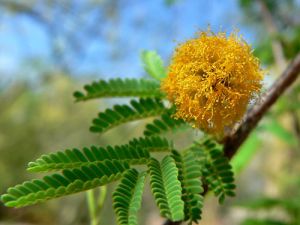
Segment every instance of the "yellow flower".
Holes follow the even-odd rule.
[[[181,118],[208,133],[213,134],[219,137],[223,135],[226,128],[230,128],[241,119],[245,112],[249,103],[259,92],[261,88],[261,81],[263,77],[263,72],[261,71],[258,59],[253,56],[250,46],[241,38],[234,33],[227,38],[225,33],[219,33],[215,35],[209,32],[200,32],[199,36],[184,43],[179,45],[176,49],[169,67],[168,75],[162,83],[162,90],[166,92],[169,100],[176,105],[176,109],[175,118]]]

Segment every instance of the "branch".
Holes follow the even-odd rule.
[[[273,20],[271,13],[267,6],[263,0],[258,0],[259,5],[261,10],[261,15],[267,31],[269,33],[271,40],[272,51],[275,59],[275,62],[281,72],[285,67],[285,60],[284,53],[282,45],[276,36],[279,34],[277,33],[279,33],[275,23]]]
[[[247,114],[243,123],[242,122],[235,132],[227,137],[224,142],[224,152],[227,157],[230,158],[236,153],[238,149],[248,136],[251,132],[256,126],[263,116],[276,101],[292,84],[297,78],[300,71],[300,54],[294,59],[282,74],[262,98],[261,104],[254,106]]]
[[[20,3],[19,1],[3,0],[2,1],[0,4],[0,7],[3,7],[2,6],[13,12],[22,14],[27,15],[43,26],[49,26],[50,22],[48,20],[43,14],[36,10],[35,10],[33,6],[27,3]]]
[[[253,130],[264,115],[271,107],[276,101],[296,80],[300,72],[300,54],[298,54],[294,60],[290,64],[282,74],[275,82],[272,86],[262,98],[261,103],[253,107],[246,115],[244,120],[235,131],[227,136],[224,140],[224,152],[225,156],[231,159],[235,154],[251,132]],[[179,225],[183,222],[174,222],[167,220],[163,225]],[[207,188],[204,194],[204,196],[207,192]]]

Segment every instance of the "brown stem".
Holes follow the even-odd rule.
[[[246,115],[243,121],[235,131],[227,136],[224,140],[224,154],[230,159],[232,158],[246,139],[251,132],[256,126],[263,116],[270,108],[276,101],[288,88],[290,86],[296,81],[300,72],[300,53],[289,65],[279,78],[275,82],[272,86],[262,98],[261,103],[253,107]],[[182,223],[181,221],[175,222],[168,220],[163,225],[179,225]]]
[[[231,159],[238,149],[248,136],[255,126],[256,126],[263,116],[276,101],[283,93],[297,78],[300,71],[300,53],[290,64],[287,68],[262,98],[261,104],[254,106],[248,113],[245,118],[244,122],[242,122],[236,131],[228,136],[225,140],[224,145],[224,152],[227,157]]]
[[[183,222],[181,221],[174,222],[170,220],[166,220],[164,224],[165,225],[179,225]]]

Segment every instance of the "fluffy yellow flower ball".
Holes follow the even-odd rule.
[[[241,119],[244,114],[251,99],[257,95],[261,88],[261,82],[263,77],[263,73],[260,67],[258,59],[253,56],[250,46],[242,39],[238,37],[235,33],[226,38],[226,33],[219,33],[215,35],[209,32],[201,32],[197,37],[179,45],[176,49],[169,67],[168,75],[162,83],[162,90],[166,92],[169,100],[176,105],[176,110],[175,118],[181,118],[206,132],[217,136],[222,137],[226,128],[230,128]]]

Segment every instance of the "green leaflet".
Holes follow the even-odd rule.
[[[208,185],[210,191],[211,189],[218,198],[221,204],[225,199],[226,196],[236,196],[234,191],[235,187],[234,180],[234,175],[232,171],[232,168],[227,158],[223,154],[222,150],[213,140],[208,138],[200,145],[200,149],[201,147],[205,156],[205,166],[203,170],[203,174],[206,182]]]
[[[142,197],[145,179],[147,173],[143,171],[140,175],[135,169],[130,169],[125,173],[113,195],[113,204],[114,210],[117,216],[118,224],[123,225],[138,225],[137,213],[141,206]]]
[[[182,189],[182,200],[184,201],[185,209],[185,220],[190,220],[190,223],[194,222],[197,223],[201,218],[202,209],[203,205],[203,198],[201,194],[203,191],[201,179],[202,175],[202,169],[203,165],[200,163],[195,154],[192,150],[189,149],[182,154],[174,150],[172,152],[172,157],[175,159],[176,165],[179,171],[179,179],[181,183]]]
[[[167,218],[173,221],[179,221],[184,219],[184,203],[181,198],[182,190],[180,182],[178,179],[178,170],[175,163],[174,159],[170,156],[166,156],[160,164],[155,158],[150,159],[148,165],[150,174],[150,178],[151,190],[155,198],[156,203],[159,209],[162,216]]]
[[[126,162],[130,164],[146,164],[151,156],[149,152],[154,151],[160,152],[161,151],[170,151],[170,145],[167,139],[153,136],[154,137],[149,137],[134,139],[126,145],[116,146],[113,147],[109,146],[105,148],[101,147],[97,147],[93,146],[89,148],[84,148],[81,150],[76,149],[61,151],[54,153],[43,155],[34,162],[30,162],[28,166],[28,170],[32,172],[42,172],[66,169],[70,169],[84,166],[88,166],[102,161],[109,160],[117,160],[121,162]]]
[[[143,51],[141,55],[142,60],[144,64],[144,68],[147,73],[154,78],[158,80],[160,80],[166,77],[167,75],[166,70],[163,64],[163,62],[160,56],[154,51]]]
[[[140,79],[123,79],[118,78],[116,79],[111,79],[107,81],[103,80],[89,84],[84,86],[85,92],[77,91],[74,94],[76,101],[84,101],[92,99],[110,97],[155,97],[160,98],[165,95],[160,91],[160,83],[154,80]]]
[[[108,109],[103,112],[99,113],[97,118],[93,120],[93,124],[90,129],[93,132],[102,133],[114,127],[124,123],[133,121],[149,117],[157,116],[161,114],[167,110],[160,99],[155,99],[147,98],[145,99],[139,99],[139,101],[133,100],[130,102],[130,106],[126,105],[115,105],[112,109]]]
[[[163,113],[159,119],[154,119],[153,122],[146,125],[146,129],[144,131],[144,135],[147,136],[157,135],[170,131],[174,131],[178,129],[183,126],[186,126],[187,128],[188,124],[187,123],[180,119],[176,119],[172,118],[172,115],[174,111],[173,107],[172,109],[170,109],[164,113]]]
[[[5,205],[11,207],[21,207],[38,203],[51,199],[91,189],[111,182],[117,180],[121,177],[123,172],[130,168],[127,163],[121,163],[115,160],[110,161],[106,160],[103,162],[70,170],[63,170],[61,174],[55,174],[46,176],[42,179],[37,179],[25,182],[24,183],[8,189],[6,194],[2,195],[1,198]]]

